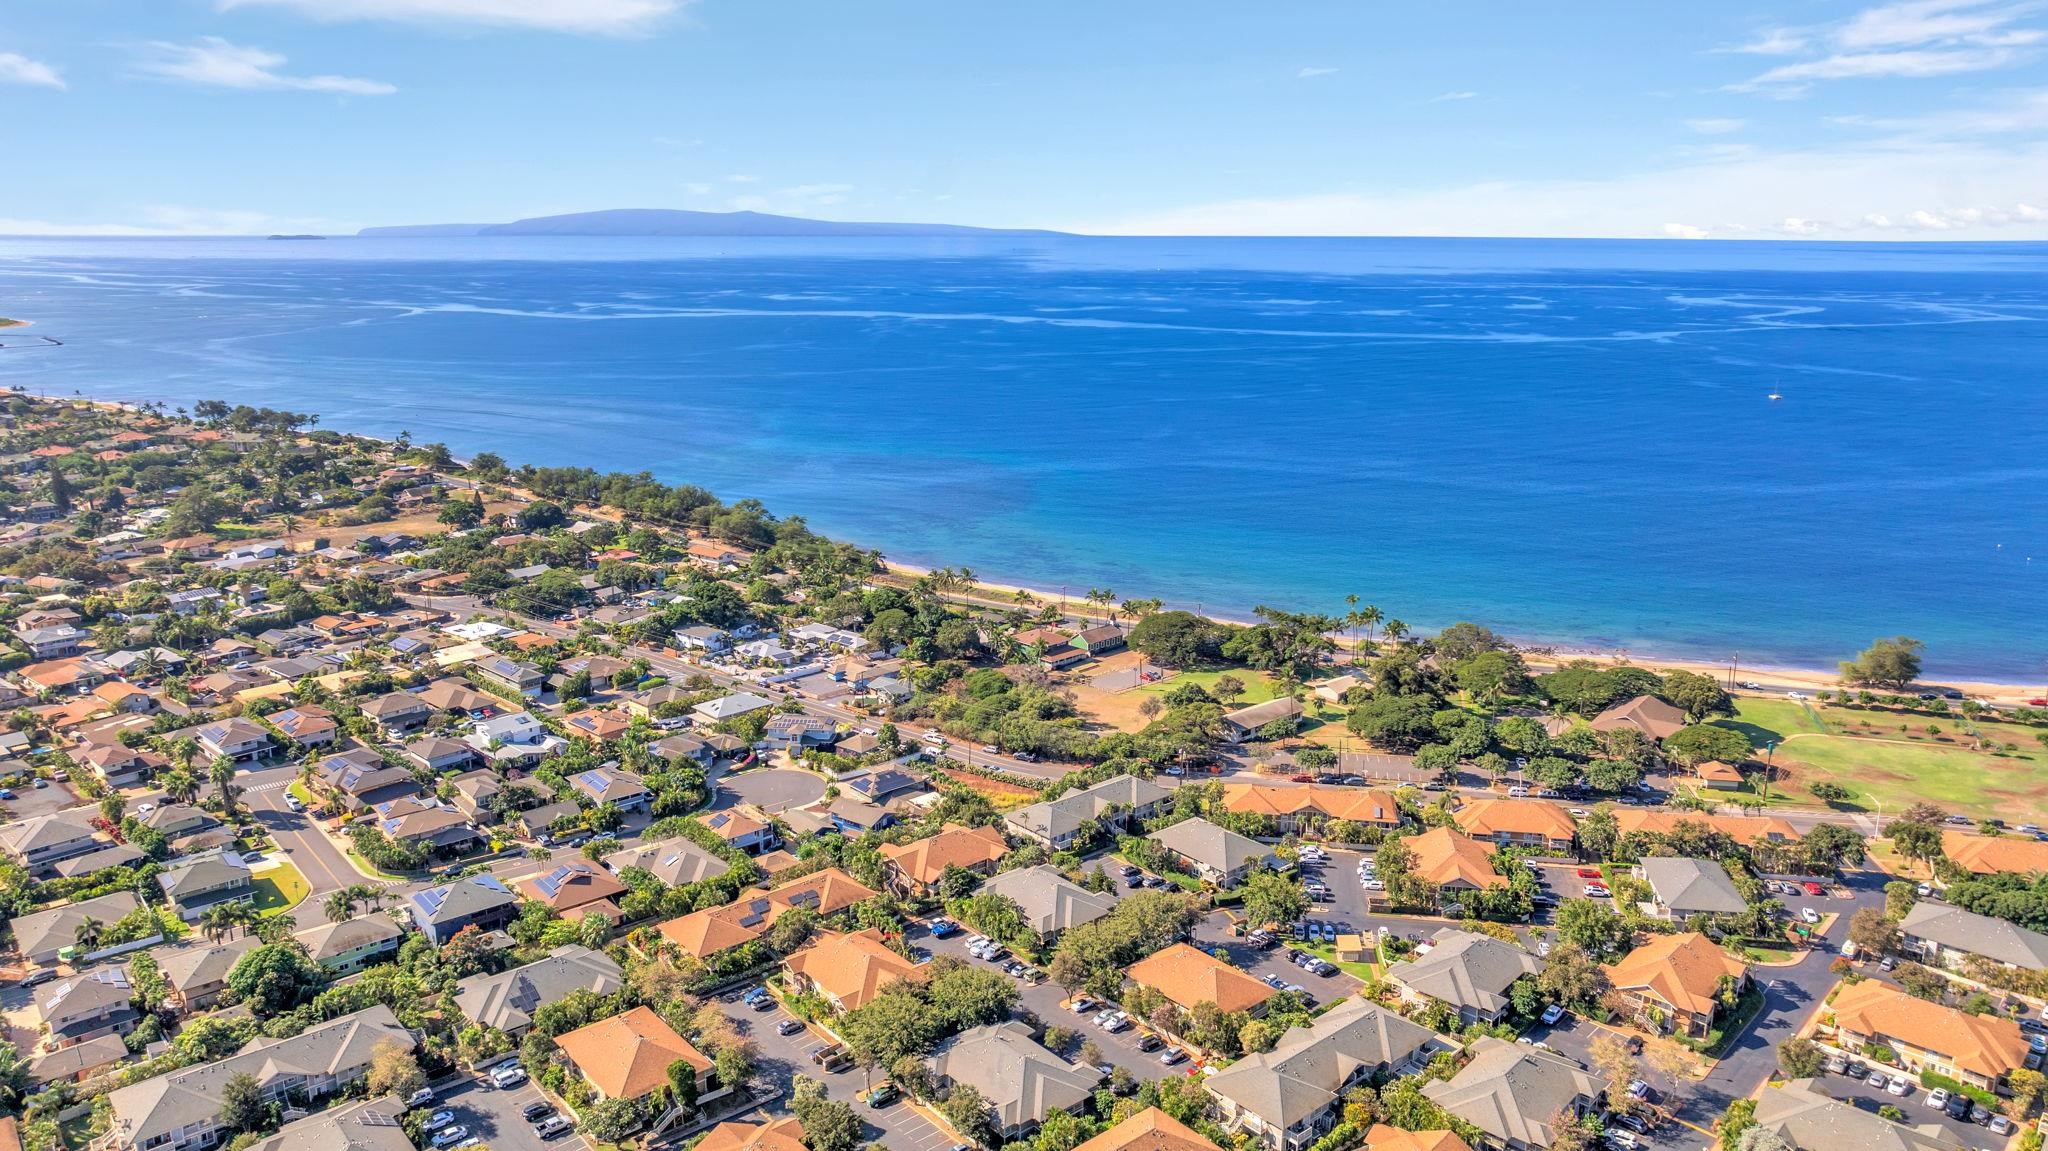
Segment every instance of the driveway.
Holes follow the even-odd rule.
[[[716,782],[717,795],[712,805],[713,809],[727,808],[742,802],[750,803],[772,813],[809,804],[823,797],[828,783],[820,776],[804,770],[782,768],[758,768],[734,774],[721,775]]]
[[[792,1017],[781,1007],[757,1012],[743,1003],[719,1003],[721,1009],[757,1047],[757,1089],[765,1088],[777,1094],[775,1103],[759,1110],[779,1117],[789,1114],[788,1103],[794,1075],[804,1074],[825,1084],[829,1098],[848,1104],[865,1125],[863,1140],[877,1142],[895,1151],[941,1151],[952,1146],[956,1140],[904,1099],[878,1109],[868,1107],[862,1097],[871,1081],[878,1084],[888,1077],[884,1071],[870,1076],[858,1068],[831,1074],[811,1061],[810,1052],[829,1041],[823,1034],[807,1029],[788,1036],[777,1035],[776,1025]]]

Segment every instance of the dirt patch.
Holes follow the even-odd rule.
[[[1106,692],[1082,681],[1067,685],[1072,694],[1075,708],[1085,718],[1096,725],[1126,732],[1138,732],[1150,722],[1140,710],[1145,700],[1157,698],[1149,693],[1136,691]]]
[[[991,797],[1030,797],[1035,799],[1039,792],[1026,786],[988,778],[968,772],[953,769],[939,768],[937,773],[956,783]]]

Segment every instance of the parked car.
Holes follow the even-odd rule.
[[[1965,1119],[1969,1114],[1973,1105],[1968,1096],[1953,1093],[1944,1107],[1944,1111],[1949,1117],[1957,1119]]]
[[[792,1018],[783,1020],[777,1024],[776,1031],[778,1035],[787,1036],[804,1030],[804,1023],[797,1019]]]
[[[1560,1004],[1552,1004],[1542,1013],[1541,1020],[1544,1025],[1554,1025],[1562,1019],[1565,1013],[1564,1007]]]
[[[1836,1074],[1842,1074],[1847,1069],[1848,1061],[1846,1057],[1839,1053],[1835,1053],[1828,1058],[1825,1065],[1826,1072]]]
[[[1925,1105],[1938,1109],[1945,1108],[1950,1098],[1949,1089],[1936,1087],[1931,1091],[1924,1101]]]
[[[554,1113],[554,1106],[545,1100],[538,1100],[527,1105],[522,1111],[522,1117],[529,1122],[537,1122],[545,1117]]]
[[[451,1110],[438,1110],[429,1116],[422,1124],[422,1130],[432,1131],[452,1125],[457,1118]]]
[[[869,1092],[866,1098],[867,1107],[874,1108],[884,1107],[900,1098],[901,1092],[894,1084],[885,1082]]]
[[[432,1146],[438,1148],[444,1148],[452,1146],[469,1136],[469,1129],[465,1126],[458,1125],[445,1128],[434,1135],[430,1141]]]
[[[412,1108],[422,1106],[432,1101],[435,1097],[434,1090],[430,1087],[423,1087],[408,1095],[405,1104],[407,1108]]]
[[[1592,884],[1586,884],[1583,889],[1584,896],[1591,898],[1611,898],[1611,892],[1606,887]]]
[[[1150,1052],[1156,1050],[1163,1046],[1163,1041],[1156,1035],[1148,1032],[1138,1039],[1136,1045],[1141,1052]]]
[[[945,939],[962,930],[957,923],[945,918],[937,918],[930,921],[928,928],[929,933],[935,938]]]
[[[1820,915],[1811,907],[1801,908],[1800,916],[1803,921],[1808,924],[1817,924],[1820,920]]]
[[[1593,868],[1578,868],[1576,871],[1576,876],[1582,878],[1596,880],[1600,880],[1604,879],[1604,875],[1599,869]]]
[[[1180,1048],[1169,1048],[1160,1055],[1159,1063],[1168,1066],[1174,1066],[1184,1061],[1188,1057]]]
[[[1911,1086],[1907,1078],[1894,1076],[1886,1087],[1887,1094],[1897,1097],[1902,1097],[1910,1093]]]
[[[503,1089],[513,1087],[525,1082],[528,1076],[524,1068],[516,1064],[506,1064],[490,1072],[490,1079],[494,1086]]]
[[[1888,1084],[1888,1078],[1884,1071],[1873,1069],[1865,1080],[1866,1085],[1882,1089]]]

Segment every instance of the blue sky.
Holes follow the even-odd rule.
[[[0,12],[0,110],[11,142],[0,170],[0,233],[341,231],[368,224],[490,220],[605,207],[745,208],[842,219],[901,219],[1141,233],[2048,239],[2048,0],[1926,0],[1880,5],[1796,0],[1679,4],[1577,0],[1569,4],[1034,0],[1007,4],[898,0],[11,0]]]

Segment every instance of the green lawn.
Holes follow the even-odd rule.
[[[1288,946],[1313,954],[1365,983],[1371,983],[1379,978],[1379,971],[1375,964],[1342,961],[1335,958],[1335,947],[1324,944],[1311,944],[1301,941],[1285,941]]]
[[[1266,673],[1239,668],[1199,671],[1184,671],[1157,682],[1141,685],[1136,690],[1162,695],[1183,684],[1192,683],[1202,686],[1205,690],[1212,689],[1216,681],[1226,674],[1234,677],[1244,685],[1246,691],[1225,706],[1240,707],[1270,700],[1278,694],[1274,681]]]
[[[2048,749],[2016,737],[2032,729],[2005,730],[2012,725],[1986,725],[1986,736],[2019,745],[2019,752],[2000,756],[1974,747],[1976,741],[1959,718],[1917,717],[1830,705],[1812,708],[1791,700],[1739,699],[1735,717],[1713,721],[1744,733],[1758,749],[1775,742],[1770,761],[1777,770],[1772,802],[1814,803],[1808,788],[1823,781],[1847,788],[1852,797],[1840,805],[1849,809],[1899,811],[1919,800],[1969,815],[2036,820],[2048,815]]]
[[[300,872],[288,861],[266,870],[253,880],[256,891],[255,904],[259,912],[266,916],[281,914],[305,900],[310,893],[310,885]]]

